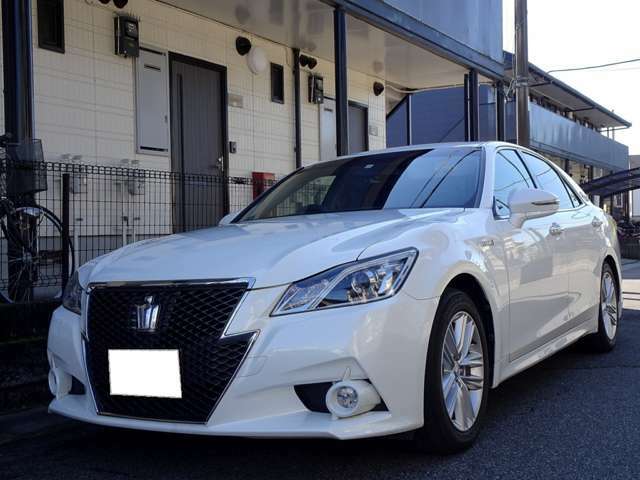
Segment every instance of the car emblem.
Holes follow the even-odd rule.
[[[154,296],[147,296],[145,299],[145,303],[141,305],[135,305],[136,319],[135,329],[142,332],[155,332],[157,327],[157,322],[161,305],[154,304]]]

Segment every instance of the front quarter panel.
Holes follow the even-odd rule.
[[[506,352],[505,342],[508,337],[508,304],[509,300],[507,268],[505,264],[503,248],[494,230],[495,226],[492,211],[487,209],[469,209],[436,224],[421,225],[419,221],[414,222],[411,228],[401,231],[393,240],[376,243],[365,250],[359,258],[365,258],[383,254],[390,251],[413,247],[419,250],[418,258],[403,288],[403,292],[417,299],[428,299],[440,297],[451,282],[460,275],[471,275],[479,284],[491,308],[495,335],[494,354],[494,364],[498,365]],[[496,380],[500,375],[494,375],[494,386]]]

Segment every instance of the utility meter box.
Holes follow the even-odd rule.
[[[324,94],[323,77],[316,75],[310,75],[308,78],[308,99],[310,103],[317,104],[322,104],[324,101]]]
[[[124,15],[119,15],[114,18],[115,32],[115,52],[118,56],[137,58],[139,55],[139,23],[137,19],[133,17]]]
[[[127,181],[128,191],[130,195],[145,195],[145,173],[134,169],[130,169]]]

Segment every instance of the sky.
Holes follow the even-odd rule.
[[[558,68],[568,68],[595,65],[640,57],[640,0],[528,0],[529,61],[546,71]],[[616,140],[628,145],[630,154],[640,154],[640,62],[599,69],[574,72],[559,72],[551,74],[583,93],[601,105],[614,111],[634,125],[629,129],[616,132]],[[504,49],[513,52],[514,44],[514,0],[503,0],[503,21]]]

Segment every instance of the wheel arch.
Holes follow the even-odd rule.
[[[487,335],[487,342],[489,349],[490,369],[490,385],[494,385],[496,365],[496,331],[494,313],[488,296],[480,280],[474,275],[465,271],[464,273],[459,273],[449,280],[444,289],[443,292],[449,289],[456,289],[462,291],[468,295],[474,302],[481,314],[484,328]]]
[[[622,273],[621,269],[616,260],[612,254],[608,253],[603,260],[603,264],[608,264],[612,269],[614,273],[614,279],[616,283],[616,286],[618,290],[620,299],[622,298],[622,287],[621,283],[622,279]]]

